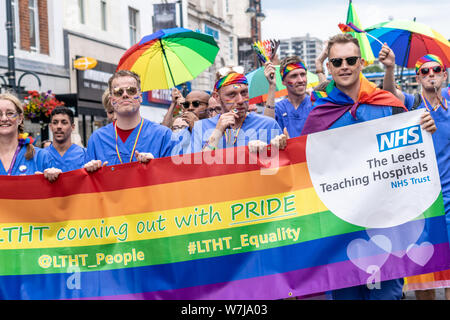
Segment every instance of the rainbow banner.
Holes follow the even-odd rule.
[[[417,125],[421,112],[416,111],[292,139],[284,151],[271,150],[260,154],[249,153],[245,147],[153,160],[147,165],[136,163],[105,167],[92,175],[80,170],[64,173],[52,185],[43,176],[1,177],[0,226],[0,293],[1,299],[275,299],[304,295],[357,285],[374,285],[379,281],[450,269],[450,257],[440,185],[431,137]]]

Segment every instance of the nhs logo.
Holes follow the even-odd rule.
[[[377,134],[377,139],[379,148],[379,152],[381,152],[393,149],[407,146],[422,143],[423,141],[420,126],[418,125],[413,126],[384,133]]]

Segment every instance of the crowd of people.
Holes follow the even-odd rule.
[[[162,123],[157,124],[140,116],[142,96],[139,76],[129,71],[119,71],[110,78],[103,100],[110,124],[95,131],[90,138],[86,149],[72,143],[71,134],[74,127],[74,117],[72,111],[65,107],[57,107],[51,114],[50,126],[53,136],[52,144],[44,149],[33,147],[32,141],[23,131],[24,113],[20,102],[13,94],[0,94],[0,175],[24,175],[41,173],[51,182],[55,181],[62,172],[84,168],[88,172],[94,172],[106,165],[115,165],[135,161],[146,163],[155,158],[241,146],[248,146],[252,152],[257,152],[268,146],[283,149],[287,146],[289,138],[363,122],[417,109],[426,109],[421,119],[421,128],[432,133],[441,181],[447,222],[450,226],[450,122],[448,109],[449,91],[445,86],[448,75],[445,66],[439,57],[430,54],[418,59],[416,67],[417,81],[421,86],[421,93],[413,95],[401,91],[395,86],[394,71],[395,53],[385,44],[380,51],[379,59],[386,69],[382,90],[362,75],[364,64],[358,41],[349,34],[339,34],[329,39],[324,51],[317,60],[316,69],[321,82],[315,91],[327,93],[323,95],[307,93],[307,67],[304,61],[296,56],[287,57],[280,62],[281,79],[287,90],[287,97],[275,104],[276,79],[274,66],[271,62],[265,63],[265,75],[269,84],[268,98],[264,107],[264,115],[257,114],[255,106],[249,105],[249,92],[248,81],[240,67],[226,67],[219,70],[211,94],[196,90],[191,92],[185,97],[175,88],[172,92],[172,102]],[[331,291],[332,299],[402,299],[403,278],[381,282],[380,289],[369,289],[366,285]],[[327,58],[326,66],[333,80],[326,81],[323,64]],[[181,115],[174,116],[175,108],[181,108]],[[446,290],[446,298],[450,300],[450,289]]]

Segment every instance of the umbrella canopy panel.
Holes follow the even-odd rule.
[[[378,24],[366,29],[367,32],[389,46],[394,52],[396,56],[396,65],[403,66],[409,68],[414,68],[417,60],[421,57],[427,54],[434,54],[440,57],[448,67],[450,64],[450,43],[440,34],[426,25],[412,21],[394,20],[393,21],[385,22]],[[381,44],[371,38],[369,40],[373,51],[377,56],[381,48]]]
[[[140,75],[142,84],[142,91],[147,91],[157,89],[166,89],[171,88],[179,84],[192,80],[214,63],[216,57],[219,50],[216,42],[211,36],[181,28],[175,28],[173,29],[161,30],[151,35],[144,37],[140,42],[129,49],[123,56],[119,63],[118,70],[126,69],[134,72]]]

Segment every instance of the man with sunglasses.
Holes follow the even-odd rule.
[[[266,63],[264,73],[269,83],[268,99],[265,108],[264,115],[274,117],[282,129],[286,128],[290,138],[292,138],[300,136],[304,123],[309,113],[312,109],[312,105],[310,97],[306,92],[307,84],[307,69],[303,60],[297,56],[290,56],[283,59],[280,63],[280,71],[282,78],[282,84],[286,87],[288,95],[287,98],[282,100],[275,104],[276,78],[274,73],[276,69],[271,62]]]
[[[142,94],[140,88],[140,79],[138,75],[130,71],[124,70],[120,70],[113,75],[109,80],[110,99],[116,115],[116,121],[95,131],[89,139],[87,151],[89,160],[85,167],[88,172],[96,171],[103,165],[109,164],[114,165],[135,161],[146,163],[155,158],[170,156],[173,145],[171,138],[172,134],[170,129],[166,127],[152,122],[141,117],[140,112],[140,106],[142,102]]]
[[[210,95],[204,91],[195,90],[192,91],[186,96],[185,101],[182,105],[183,109],[183,118],[189,125],[191,131],[196,121],[208,118],[207,109]]]
[[[302,135],[336,128],[389,116],[398,111],[407,111],[402,102],[391,93],[377,88],[375,84],[368,81],[361,73],[364,66],[364,61],[361,57],[361,53],[358,41],[349,34],[339,34],[330,39],[327,46],[328,56],[327,68],[333,79],[327,87],[325,96],[321,97],[315,101],[314,106],[307,119],[303,128]],[[403,279],[395,279],[380,282],[380,289],[370,289],[365,285],[357,286],[331,291],[332,300],[398,300],[402,298]],[[434,124],[430,116],[422,119],[423,127],[433,130]]]
[[[286,137],[282,134],[282,130],[274,119],[259,115],[253,112],[248,112],[249,106],[248,99],[249,101],[248,81],[244,75],[235,71],[231,67],[227,74],[218,73],[213,95],[214,99],[221,104],[224,113],[211,118],[202,120],[195,123],[191,140],[192,151],[196,152],[249,145],[251,141],[254,145],[257,141],[258,147],[262,147],[268,144],[272,144],[284,149],[286,145]]]
[[[427,54],[416,61],[416,80],[421,86],[421,92],[414,95],[403,92],[396,88],[394,71],[395,63],[395,53],[385,44],[381,50],[379,56],[380,61],[385,65],[386,70],[384,80],[384,89],[391,92],[404,102],[406,107],[410,110],[415,109],[425,109],[430,113],[434,120],[438,129],[432,136],[433,140],[440,177],[448,230],[448,234],[450,239],[450,119],[448,107],[450,98],[448,92],[448,88],[444,86],[448,78],[448,73],[445,65],[442,61],[440,57],[432,54]],[[430,284],[429,290],[420,290],[414,292],[418,300],[433,300],[436,295]],[[449,280],[450,270],[438,272],[434,279]],[[446,299],[450,301],[450,288],[445,288]],[[430,276],[425,275],[424,279]]]

